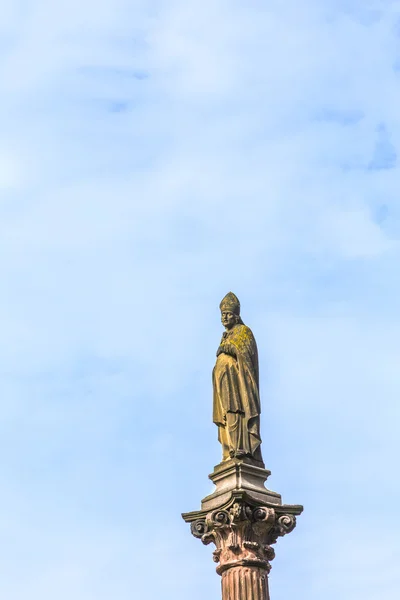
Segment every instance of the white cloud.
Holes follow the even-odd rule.
[[[245,320],[254,328],[262,358],[265,458],[273,470],[272,486],[282,491],[287,502],[304,502],[306,510],[292,539],[280,542],[273,572],[273,597],[293,595],[294,585],[312,600],[329,584],[332,597],[374,598],[379,587],[391,599],[396,582],[390,559],[368,579],[370,589],[355,584],[352,572],[364,577],[371,557],[358,558],[371,515],[371,479],[389,504],[396,496],[395,467],[398,382],[398,166],[395,157],[399,143],[397,3],[325,2],[208,2],[36,2],[5,4],[1,26],[5,49],[0,66],[4,123],[0,159],[0,246],[2,335],[0,343],[2,455],[7,457],[2,484],[3,533],[15,538],[4,579],[8,599],[37,598],[63,594],[80,598],[131,597],[139,584],[143,598],[202,596],[218,593],[209,550],[196,545],[178,516],[208,491],[207,472],[217,460],[219,450],[210,417],[210,373],[219,336],[218,301],[230,288],[241,297]],[[333,518],[322,539],[321,522],[328,502],[341,496],[341,485],[348,501],[360,507],[355,535],[347,539],[347,562],[334,563],[341,577],[331,579],[332,562],[353,519],[340,504],[328,504]],[[395,551],[396,525],[377,545],[383,557]],[[152,566],[147,557],[164,567],[159,579],[146,588]],[[382,131],[394,154],[383,169]],[[15,576],[28,573],[26,585]]]

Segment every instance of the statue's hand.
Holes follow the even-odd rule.
[[[235,346],[231,344],[227,343],[220,345],[217,351],[217,356],[218,356],[223,353],[224,353],[231,356],[235,358],[237,357],[236,350]]]
[[[237,358],[237,353],[236,348],[233,344],[227,343],[229,344],[225,344],[225,352],[229,355],[235,358]]]

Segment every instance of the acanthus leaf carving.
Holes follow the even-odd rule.
[[[232,505],[222,509],[217,509],[192,522],[191,526],[192,534],[199,539],[206,545],[213,543],[217,547],[213,553],[213,560],[219,564],[217,570],[220,574],[231,567],[239,565],[243,566],[247,565],[264,569],[268,574],[271,568],[270,562],[275,558],[275,552],[271,544],[275,544],[278,538],[291,532],[296,527],[296,519],[294,515],[279,512],[270,506],[251,506],[248,502],[235,500]]]
[[[191,532],[193,536],[197,538],[201,538],[207,533],[208,529],[205,519],[197,519],[191,523]]]
[[[193,522],[191,528],[194,536],[201,539],[204,544],[215,543],[216,549],[213,554],[213,560],[219,564],[217,569],[220,573],[229,568],[236,565],[247,565],[259,567],[268,573],[270,569],[270,561],[274,558],[274,553],[270,546],[269,533],[275,526],[277,522],[277,516],[273,508],[263,506],[259,507],[254,507],[243,501],[236,501],[227,509],[218,509],[210,512],[203,517]]]

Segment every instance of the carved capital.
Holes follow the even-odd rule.
[[[215,543],[216,548],[213,554],[214,561],[218,563],[217,572],[221,574],[233,567],[243,566],[256,567],[264,571],[268,574],[271,568],[270,561],[274,559],[275,553],[271,545],[276,543],[277,539],[293,530],[297,522],[293,515],[278,513],[274,508],[266,506],[253,506],[242,500],[237,500],[228,507],[212,511],[191,523],[191,533],[205,544]]]

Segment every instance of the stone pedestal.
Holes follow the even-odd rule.
[[[256,465],[252,462],[245,460],[232,459],[223,462],[216,466],[213,473],[209,477],[216,487],[215,491],[210,495],[203,499],[202,504],[202,511],[212,509],[222,505],[231,497],[232,493],[239,490],[247,493],[256,501],[277,504],[282,504],[281,496],[275,492],[267,489],[264,484],[271,473],[260,463]]]
[[[222,576],[222,600],[269,600],[268,577],[271,567],[270,563],[276,554],[272,546],[278,538],[291,532],[296,527],[296,516],[301,514],[303,507],[299,505],[283,505],[279,494],[267,489],[263,484],[271,473],[263,467],[245,460],[232,459],[216,466],[209,478],[216,484],[216,490],[202,501],[201,510],[183,514],[184,520],[191,524],[191,533],[206,545],[213,543],[216,548],[213,553],[214,562],[218,563],[217,573]]]

